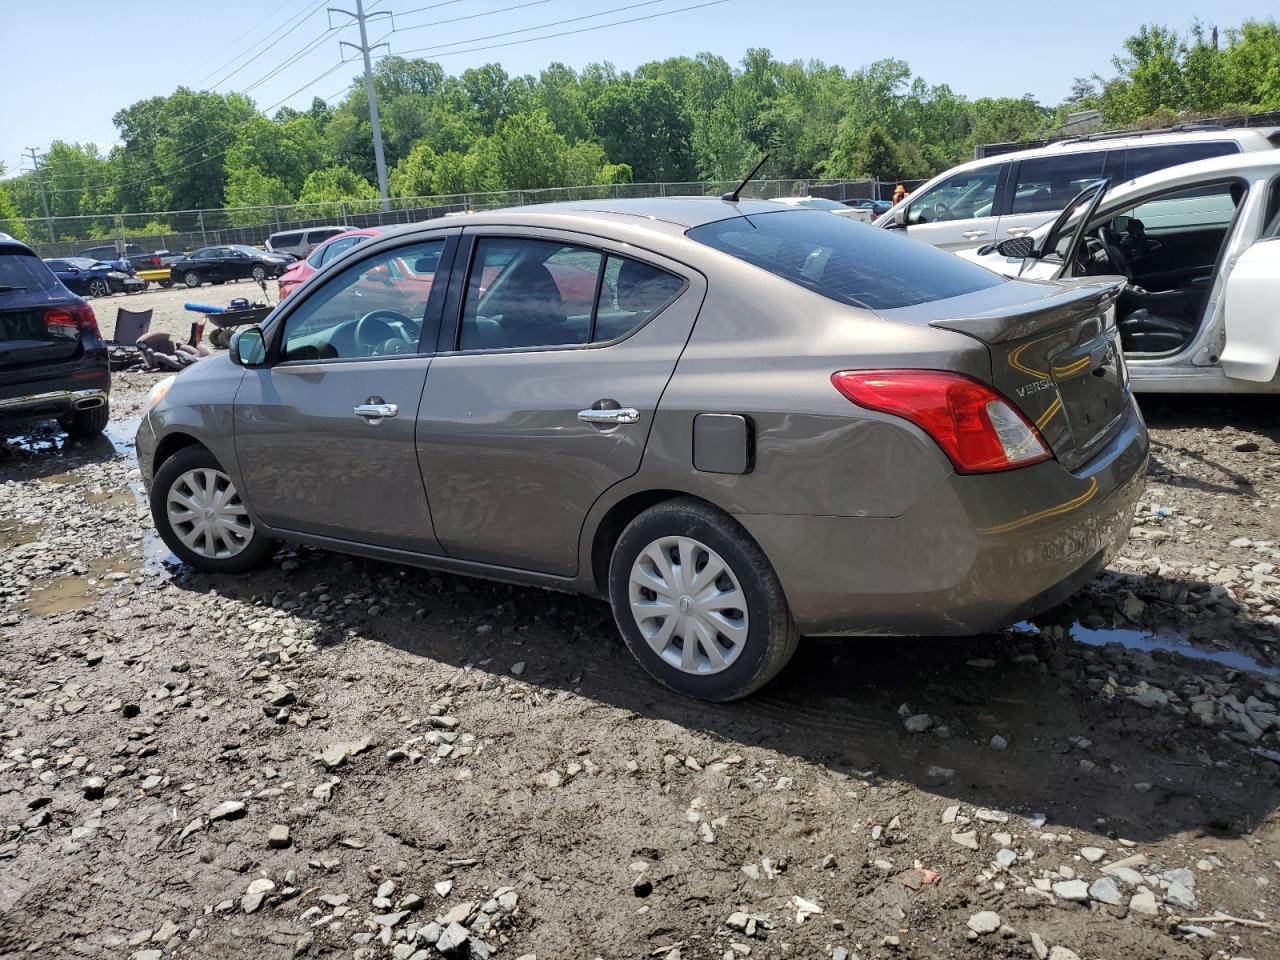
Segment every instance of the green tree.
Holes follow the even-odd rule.
[[[293,194],[278,178],[272,177],[252,166],[232,170],[226,188],[226,203],[233,208],[229,216],[230,222],[237,226],[248,226],[262,223],[273,218],[264,208],[290,204],[294,198]]]
[[[314,217],[342,217],[347,209],[341,201],[377,200],[378,191],[366,180],[348,168],[341,166],[334,166],[314,171],[307,176],[297,198],[297,204],[319,204],[308,209]]]
[[[679,181],[692,179],[696,172],[690,143],[691,127],[673,90],[665,81],[632,80],[611,84],[590,106],[589,113],[594,128],[612,161],[630,163],[639,181]]]
[[[391,193],[398,197],[414,197],[431,195],[435,189],[435,170],[439,162],[439,157],[427,142],[420,142],[411,152],[392,169],[389,175],[389,185]]]

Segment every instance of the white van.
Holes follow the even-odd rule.
[[[977,160],[957,166],[932,179],[875,221],[877,227],[904,229],[909,237],[948,250],[976,247],[1027,234],[1051,219],[1087,184],[1106,178],[1117,184],[1179,164],[1250,151],[1272,150],[1280,144],[1280,128],[1199,129],[1193,130],[1097,135],[1064,140],[1046,147]]]
[[[267,250],[273,253],[289,253],[300,259],[304,258],[320,244],[353,228],[345,226],[320,226],[310,228],[276,232],[268,238],[265,245]]]

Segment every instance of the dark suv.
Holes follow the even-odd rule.
[[[94,311],[85,301],[70,292],[28,246],[0,232],[0,423],[18,420],[56,419],[70,435],[84,437],[101,433],[108,422],[110,381],[107,347],[101,337]]]

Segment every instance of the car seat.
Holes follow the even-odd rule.
[[[490,319],[488,323],[480,323],[486,318],[477,318],[473,321],[475,329],[474,347],[512,347],[545,345],[565,342],[555,328],[564,326],[568,319],[562,296],[549,269],[543,263],[525,262],[514,267],[510,275],[502,278],[500,288],[485,302],[485,312]]]

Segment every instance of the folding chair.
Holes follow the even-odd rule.
[[[139,337],[148,332],[154,310],[134,311],[118,307],[113,339],[112,343],[123,346],[135,346]]]

